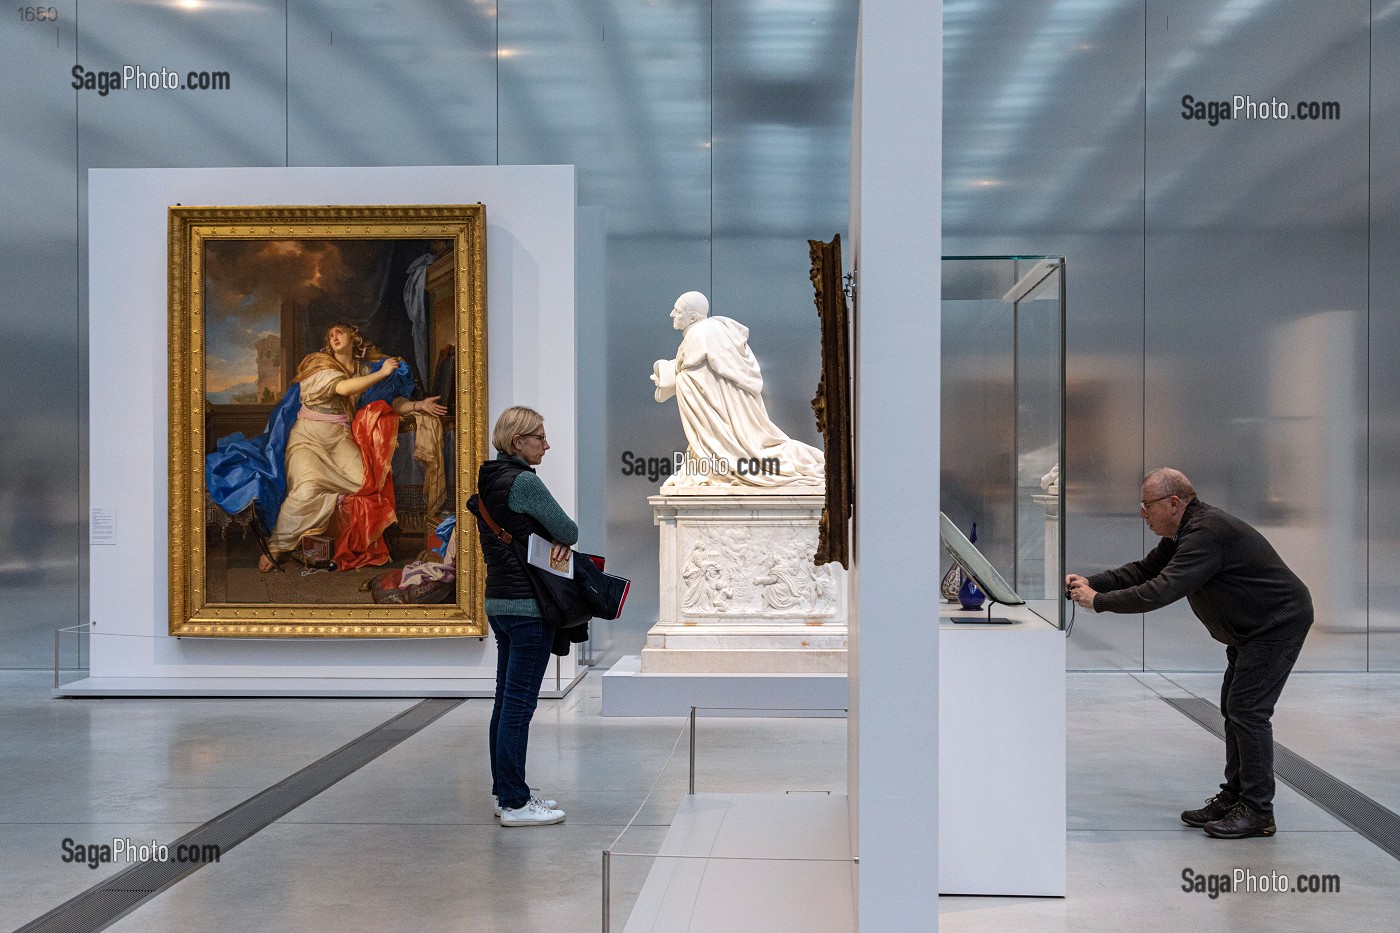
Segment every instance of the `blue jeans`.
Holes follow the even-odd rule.
[[[487,615],[498,646],[498,662],[494,705],[489,728],[489,744],[492,775],[492,791],[502,808],[514,809],[524,806],[531,796],[525,773],[529,726],[538,702],[539,693],[551,654],[553,627],[538,618],[510,615]]]
[[[1226,753],[1225,782],[1220,786],[1223,792],[1242,801],[1256,811],[1271,812],[1275,788],[1271,718],[1277,701],[1303,645],[1304,637],[1277,642],[1252,641],[1226,648],[1228,664],[1223,678],[1220,707],[1224,718]]]

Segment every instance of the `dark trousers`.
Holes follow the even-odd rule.
[[[1226,753],[1225,782],[1220,786],[1226,795],[1241,800],[1257,812],[1271,812],[1275,788],[1273,765],[1273,737],[1271,721],[1276,702],[1299,654],[1305,637],[1284,641],[1253,641],[1226,648],[1228,664],[1223,678],[1220,707],[1224,717]]]
[[[501,807],[515,809],[525,805],[531,796],[525,773],[529,726],[538,702],[539,693],[551,654],[553,628],[539,618],[509,615],[491,615],[488,620],[497,642],[498,660],[494,705],[489,728],[489,743],[493,793]]]

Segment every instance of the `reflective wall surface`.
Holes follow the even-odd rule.
[[[1400,366],[1396,365],[1400,340],[1400,266],[1393,258],[1395,244],[1400,243],[1400,3],[1390,2],[1373,18],[1371,52],[1371,143],[1369,267],[1370,271],[1370,314],[1367,320],[1370,404],[1367,435],[1369,455],[1368,511],[1369,567],[1368,659],[1372,670],[1400,670]]]
[[[678,338],[667,315],[677,295],[694,288],[710,295],[714,311],[749,325],[773,418],[797,439],[819,443],[810,404],[819,371],[819,327],[812,300],[806,240],[845,232],[856,7],[854,0],[499,0],[308,0],[53,0],[58,20],[26,21],[12,9],[0,34],[8,102],[0,114],[0,154],[13,181],[0,208],[0,265],[5,283],[0,331],[10,352],[0,383],[14,402],[0,467],[0,668],[50,665],[54,628],[85,619],[86,491],[86,170],[91,167],[494,164],[569,163],[578,166],[581,322],[588,323],[579,390],[606,405],[582,404],[580,471],[585,527],[597,529],[613,565],[636,580],[625,617],[599,633],[600,656],[637,651],[656,614],[657,536],[646,500],[665,476],[623,475],[623,452],[664,459],[685,445],[676,411],[652,401],[651,361],[674,355]],[[203,90],[110,90],[100,76],[125,66],[198,74],[212,86]],[[90,88],[73,88],[75,64],[92,75]]]
[[[1002,4],[945,3],[944,148],[944,254],[1055,254],[1067,257],[1067,406],[1065,482],[1068,568],[1117,564],[1142,554],[1143,527],[1131,508],[1142,473],[1143,319],[1143,8],[1142,3],[1018,4],[1015,17]],[[1088,617],[1080,614],[1069,642],[1071,666],[1140,669],[1144,663],[1141,619]]]
[[[635,651],[655,615],[656,535],[645,499],[664,477],[623,473],[623,454],[662,459],[684,445],[676,411],[651,401],[650,364],[677,347],[666,313],[683,290],[706,290],[715,310],[750,326],[774,420],[796,438],[818,442],[809,404],[817,379],[819,329],[810,294],[806,240],[845,231],[856,0],[305,0],[52,0],[57,22],[9,17],[0,35],[8,101],[0,111],[0,151],[12,181],[0,206],[0,329],[9,352],[0,383],[14,403],[0,457],[0,667],[47,665],[55,627],[85,620],[86,468],[87,341],[85,180],[88,167],[575,163],[590,236],[589,321],[602,320],[608,338],[582,365],[604,368],[588,387],[606,398],[606,417],[584,427],[581,475],[595,477],[610,558],[637,580],[625,621],[611,626],[607,652]],[[1168,461],[1188,471],[1206,498],[1261,526],[1319,596],[1319,623],[1302,663],[1316,669],[1400,669],[1400,381],[1391,362],[1400,348],[1400,273],[1387,250],[1400,226],[1400,3],[1390,0],[992,2],[945,0],[945,255],[1063,254],[1068,259],[1066,519],[1069,568],[1089,571],[1139,557],[1149,544],[1134,508],[1143,469]],[[1074,668],[1218,668],[1222,654],[1182,608],[1140,618],[1079,616],[1068,648]],[[1182,97],[1216,103],[1236,96],[1337,106],[1336,120],[1185,119]],[[101,92],[96,76],[125,66],[199,74],[224,89]],[[93,87],[73,88],[78,65]]]
[[[1139,479],[1152,466],[1175,465],[1192,477],[1202,497],[1256,524],[1312,589],[1318,616],[1299,668],[1319,670],[1396,670],[1400,510],[1395,411],[1400,394],[1390,361],[1399,349],[1393,264],[1376,252],[1395,228],[1396,83],[1400,46],[1397,3],[1338,2],[1220,4],[1199,0],[1155,3],[1104,1],[1079,5],[1034,4],[997,30],[987,3],[949,3],[945,122],[945,252],[1031,251],[1068,256],[1068,565],[1085,573],[1133,560],[1153,545],[1136,513]],[[1219,669],[1224,655],[1183,603],[1146,616],[1079,616],[1069,647],[1072,667],[1171,670]],[[1218,119],[1237,94],[1255,104],[1254,119]],[[1291,118],[1279,119],[1275,101],[1290,104]],[[1259,103],[1275,106],[1264,120]]]

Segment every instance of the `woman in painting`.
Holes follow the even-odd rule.
[[[300,408],[287,436],[285,458],[286,497],[280,504],[268,544],[269,555],[261,556],[259,570],[272,571],[282,554],[299,548],[303,536],[335,532],[335,560],[340,569],[386,564],[390,558],[381,533],[395,519],[390,463],[397,440],[398,416],[418,412],[437,417],[447,412],[435,396],[415,401],[396,393],[411,391],[397,357],[385,357],[351,325],[337,322],[326,330],[324,347],[301,360],[294,381],[300,393]],[[364,397],[387,394],[391,401]]]
[[[489,729],[489,754],[500,822],[503,827],[539,826],[563,822],[566,813],[552,801],[533,796],[524,776],[528,736],[554,639],[554,626],[544,620],[525,567],[516,551],[497,537],[485,516],[523,542],[534,532],[553,542],[551,556],[562,561],[578,538],[578,529],[534,472],[549,448],[541,414],[523,406],[514,406],[503,411],[490,435],[498,456],[479,467],[478,492],[469,506],[478,517],[479,536],[487,569],[484,609],[497,643],[498,657],[495,699]]]

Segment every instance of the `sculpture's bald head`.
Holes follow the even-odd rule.
[[[680,296],[675,303],[670,315],[673,321],[673,327],[678,330],[683,330],[692,323],[707,317],[709,312],[709,302],[703,294],[697,291],[689,291]]]

